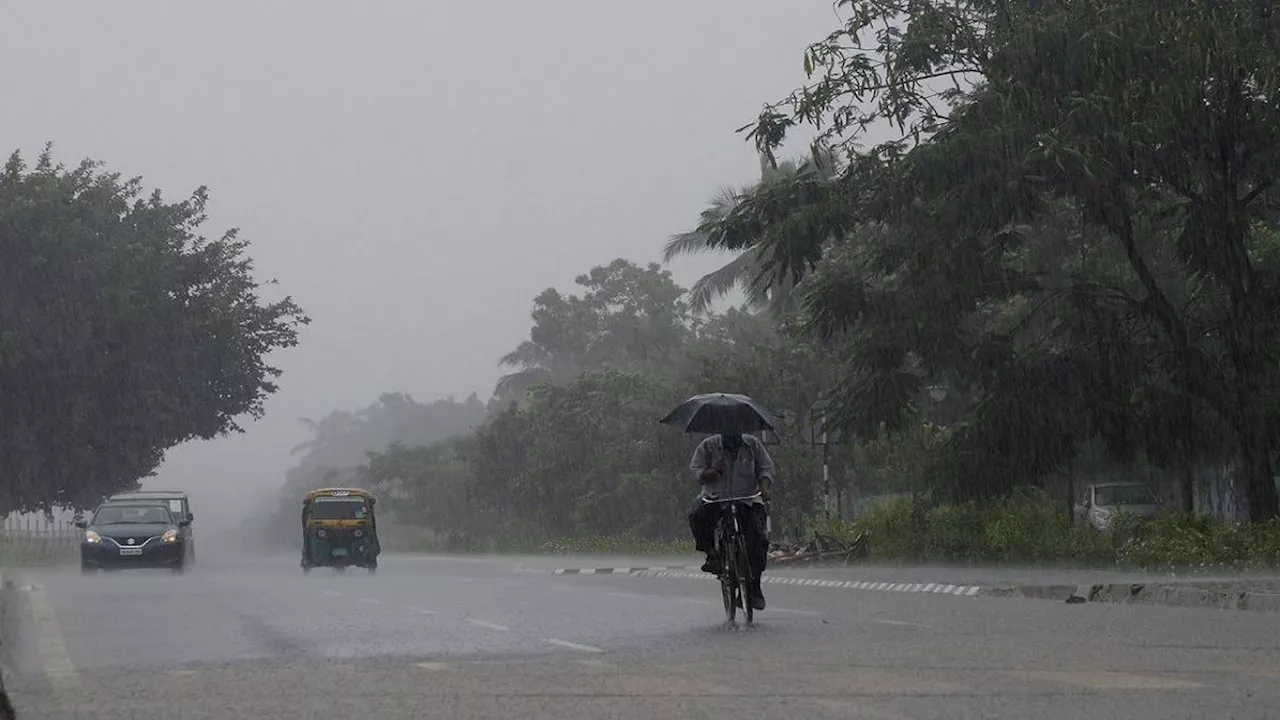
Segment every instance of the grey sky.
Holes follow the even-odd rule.
[[[34,154],[49,139],[63,163],[91,155],[176,199],[203,183],[213,191],[209,232],[237,225],[251,242],[259,274],[276,277],[315,319],[298,348],[273,358],[286,370],[282,389],[247,435],[172,451],[157,483],[207,495],[214,486],[271,490],[291,463],[287,449],[306,436],[295,419],[368,404],[382,391],[407,391],[420,400],[492,390],[498,357],[526,336],[532,297],[546,286],[570,287],[575,274],[619,256],[638,261],[657,260],[666,236],[689,227],[717,186],[750,182],[758,170],[753,150],[732,131],[752,118],[761,105],[802,81],[801,49],[835,27],[830,0],[652,0],[642,3],[560,0],[538,2],[309,2],[66,2],[8,3],[0,30],[0,86],[7,110],[0,145]],[[716,262],[703,259],[674,268],[685,285]]]

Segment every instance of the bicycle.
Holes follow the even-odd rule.
[[[726,616],[728,623],[735,623],[737,607],[742,607],[748,625],[753,623],[754,586],[752,572],[746,545],[746,537],[742,530],[739,508],[744,504],[761,498],[762,494],[758,492],[749,496],[726,498],[710,496],[701,498],[703,503],[725,505],[727,510],[719,513],[714,532],[714,548],[720,563],[719,575]]]

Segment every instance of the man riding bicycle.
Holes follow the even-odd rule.
[[[773,462],[762,441],[754,436],[737,433],[725,433],[707,437],[696,447],[690,467],[695,478],[701,485],[700,498],[715,495],[721,497],[744,497],[760,492],[762,497],[744,505],[746,522],[743,529],[748,549],[747,553],[753,576],[753,610],[764,610],[765,603],[759,582],[766,565],[768,547],[766,502],[769,498],[773,472]],[[701,569],[712,574],[719,573],[719,559],[715,557],[714,530],[722,506],[702,503],[699,499],[688,516],[697,551],[706,552],[706,560]]]

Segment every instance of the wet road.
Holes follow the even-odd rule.
[[[389,555],[375,578],[354,570],[341,575],[319,570],[304,578],[290,556],[232,564],[206,559],[185,577],[144,571],[81,577],[76,571],[8,575],[16,584],[6,624],[6,681],[21,718],[301,718],[305,717],[448,718],[738,718],[1222,718],[1275,718],[1280,701],[1280,619],[1270,614],[1182,608],[1082,605],[925,592],[872,591],[850,585],[874,578],[874,569],[788,573],[822,582],[765,585],[770,605],[754,628],[724,628],[715,583],[690,575],[553,575],[547,558],[485,560]],[[898,570],[901,581],[955,583],[955,578],[928,578],[929,570]]]

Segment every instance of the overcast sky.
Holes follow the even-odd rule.
[[[252,488],[272,494],[292,462],[288,449],[307,436],[296,419],[369,404],[383,391],[404,391],[423,401],[446,395],[489,394],[499,373],[495,360],[527,336],[532,297],[548,285],[570,289],[574,275],[617,257],[655,262],[668,235],[690,228],[717,187],[751,182],[759,170],[756,155],[734,130],[752,119],[762,105],[803,81],[802,49],[837,26],[830,0],[650,0],[640,3],[575,0],[510,1],[224,2],[9,2],[0,25],[0,94],[4,104],[0,148],[34,154],[49,140],[63,163],[91,156],[178,199],[203,183],[212,189],[209,234],[240,227],[262,278],[276,277],[314,319],[297,347],[272,358],[286,373],[263,418],[244,435],[172,450],[159,478],[147,484],[190,489],[208,508],[231,509],[212,495],[217,487],[240,499]],[[686,286],[717,261],[705,258],[672,267]]]

